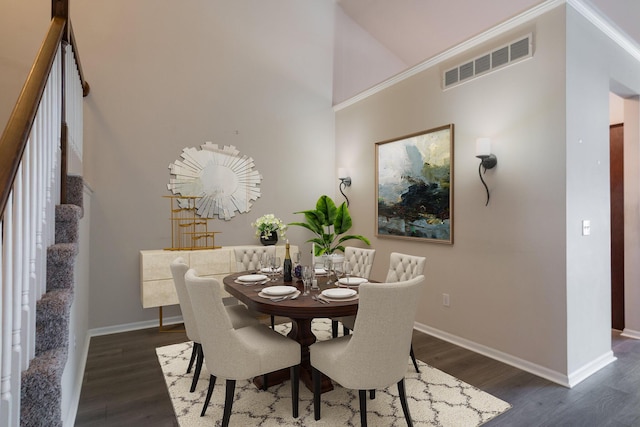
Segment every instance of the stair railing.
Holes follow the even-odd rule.
[[[82,97],[88,95],[89,87],[84,80],[72,28],[68,16],[68,0],[52,0],[52,19],[47,33],[0,140],[0,420],[0,425],[20,425],[20,384],[21,372],[28,368],[35,353],[35,305],[46,290],[46,267],[47,247],[55,242],[55,206],[66,199],[67,162],[70,155],[82,160]],[[67,153],[67,145],[72,149],[71,154]]]

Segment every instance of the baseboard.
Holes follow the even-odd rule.
[[[416,322],[415,329],[419,331],[483,355],[543,378],[555,383],[569,388],[572,386],[567,375],[561,373],[533,363],[528,361],[460,337]]]
[[[81,361],[81,365],[79,370],[82,374],[77,376],[74,388],[73,395],[70,400],[70,407],[67,413],[65,420],[63,420],[63,426],[73,427],[75,423],[82,387],[90,343],[90,338],[88,334],[83,350],[82,348]]]
[[[632,329],[625,328],[621,334],[621,336],[634,339],[640,339],[640,331],[630,330]]]
[[[607,365],[617,360],[612,351],[608,351],[600,357],[595,359],[582,367],[569,374],[568,378],[569,382],[569,387],[573,387]]]
[[[139,322],[135,322],[126,324],[115,325],[106,327],[90,329],[88,333],[90,337],[106,335],[137,330],[151,328],[158,328],[159,324],[157,319]],[[183,323],[183,319],[182,316],[175,316],[171,317],[163,318],[163,325],[171,325]]]

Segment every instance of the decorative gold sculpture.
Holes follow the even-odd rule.
[[[187,250],[210,249],[217,249],[221,246],[215,246],[215,234],[220,233],[215,231],[208,231],[208,225],[209,219],[199,216],[197,212],[197,200],[202,197],[196,196],[162,196],[170,199],[171,207],[171,214],[172,244],[171,248],[165,248],[165,250]]]

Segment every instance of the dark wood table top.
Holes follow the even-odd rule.
[[[318,277],[320,291],[311,291],[311,295],[302,295],[294,300],[286,300],[279,302],[274,302],[258,295],[265,287],[286,285],[295,286],[301,291],[303,287],[302,281],[284,282],[282,276],[278,276],[276,281],[260,285],[247,286],[235,282],[236,278],[252,272],[241,272],[226,276],[223,280],[225,290],[248,306],[252,310],[267,314],[288,317],[294,319],[305,319],[347,316],[356,314],[358,306],[358,299],[347,301],[332,301],[326,304],[313,300],[310,296],[328,288],[335,287],[325,285],[328,279],[324,277]]]

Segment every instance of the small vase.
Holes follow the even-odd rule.
[[[270,236],[261,235],[260,237],[260,241],[262,245],[267,246],[275,245],[276,244],[278,240],[278,236],[277,232],[273,231]]]

